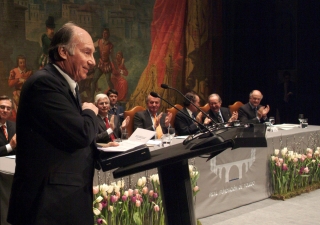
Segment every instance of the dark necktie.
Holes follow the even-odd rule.
[[[3,124],[1,127],[5,137],[6,137],[6,140],[8,140],[8,134],[6,130],[6,125]]]
[[[110,127],[110,125],[107,117],[105,117],[104,120],[106,124],[106,129],[109,129]],[[112,141],[116,140],[115,139],[115,137],[113,133],[112,133],[109,135]]]
[[[76,98],[78,102],[79,106],[81,106],[81,101],[79,92],[79,88],[78,83],[75,88],[76,96]]]
[[[117,113],[117,111],[116,107],[113,107],[112,110],[114,115],[118,114]]]
[[[219,113],[217,113],[217,118],[219,123],[223,123],[223,121]]]

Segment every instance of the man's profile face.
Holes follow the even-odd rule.
[[[159,109],[160,105],[160,98],[156,98],[151,96],[150,94],[148,97],[147,106],[149,110],[152,115],[156,114]]]
[[[21,70],[25,70],[26,68],[26,60],[24,59],[18,59],[18,66],[20,69]]]
[[[65,71],[74,81],[78,82],[82,80],[86,79],[88,71],[95,65],[95,60],[93,54],[95,50],[93,42],[91,37],[86,31],[82,29],[77,27],[74,31],[74,36],[72,41],[75,45],[74,49],[74,53],[72,56],[66,49],[66,60],[64,61]]]
[[[6,120],[11,116],[12,108],[12,104],[10,100],[0,100],[0,119],[2,120]]]
[[[250,97],[249,100],[250,103],[255,107],[257,107],[260,103],[262,99],[262,95],[261,92],[257,91],[253,91],[253,92]]]
[[[222,102],[220,102],[218,97],[216,96],[212,96],[211,98],[210,96],[209,103],[208,101],[210,108],[210,110],[213,112],[219,112],[219,111],[221,107]]]
[[[110,107],[109,100],[108,98],[101,98],[97,101],[97,105],[96,105],[99,111],[98,114],[105,116],[107,115]]]
[[[118,95],[112,93],[108,96],[110,100],[110,105],[112,106],[116,105],[117,101]]]
[[[198,111],[197,107],[201,106],[200,105],[200,100],[199,96],[195,95],[195,97],[193,98],[195,98],[193,103],[197,106],[196,108],[193,104],[189,105],[191,106],[190,110],[194,113]]]

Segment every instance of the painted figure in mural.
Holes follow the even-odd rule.
[[[111,81],[113,85],[114,89],[118,91],[118,101],[125,101],[128,90],[128,85],[127,80],[122,76],[128,76],[128,71],[125,66],[124,64],[124,60],[123,53],[120,51],[118,51],[116,55],[116,61],[114,62],[112,62],[112,72]]]
[[[15,154],[16,142],[16,126],[15,122],[7,120],[10,118],[12,111],[12,105],[13,107],[12,101],[8,96],[2,95],[4,96],[0,96],[0,148],[0,156],[12,155]]]
[[[111,60],[113,48],[113,44],[109,41],[110,33],[109,29],[105,27],[102,34],[102,38],[97,40],[98,41],[94,42],[94,47],[97,48],[98,46],[100,56],[97,68],[96,67],[95,71],[91,85],[91,94],[92,102],[95,95],[95,93],[97,89],[97,83],[99,79],[102,74],[105,74],[107,82],[109,89],[113,89],[113,85],[111,81],[111,77],[112,69]]]
[[[19,103],[20,95],[22,87],[25,82],[32,74],[32,70],[27,69],[26,66],[26,57],[22,55],[18,55],[17,58],[17,67],[11,70],[10,73],[8,81],[8,85],[11,87],[14,87],[15,89],[13,92],[13,108],[16,113],[18,108]]]
[[[53,36],[54,34],[55,25],[54,21],[54,17],[50,16],[49,16],[45,23],[46,27],[46,33],[44,33],[41,37],[42,49],[42,53],[39,60],[39,69],[42,69],[49,61],[48,53],[50,44]]]

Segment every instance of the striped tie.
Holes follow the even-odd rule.
[[[6,137],[6,140],[8,140],[8,134],[6,130],[6,125],[3,124],[2,127],[1,127],[5,137]]]

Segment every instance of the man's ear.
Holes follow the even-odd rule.
[[[67,53],[68,55],[67,50],[65,47],[61,46],[59,47],[58,48],[58,52],[60,57],[64,59],[67,59]]]

